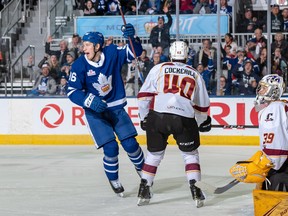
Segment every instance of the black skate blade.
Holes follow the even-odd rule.
[[[140,198],[139,197],[137,204],[138,206],[142,206],[147,205],[150,203],[150,199]]]

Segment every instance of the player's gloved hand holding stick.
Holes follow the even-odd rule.
[[[84,106],[93,110],[98,113],[100,113],[104,111],[107,107],[107,103],[105,101],[100,98],[96,96],[91,93],[87,94],[84,100]]]
[[[122,25],[121,30],[123,34],[123,37],[127,39],[129,38],[134,39],[135,31],[134,26],[130,23],[129,23],[125,25]]]
[[[199,130],[201,132],[209,132],[211,129],[211,117],[209,116],[207,116],[207,118],[201,125],[200,123]]]

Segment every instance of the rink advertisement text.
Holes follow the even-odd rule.
[[[0,144],[4,142],[3,140],[9,137],[8,141],[14,138],[12,136],[52,136],[57,137],[58,135],[62,139],[69,136],[74,137],[81,136],[90,137],[89,132],[86,126],[86,120],[84,110],[80,107],[74,104],[66,98],[48,98],[26,99],[28,98],[6,99],[2,98],[0,110],[2,114],[0,125]],[[253,102],[254,98],[211,98],[211,106],[209,111],[213,125],[251,125],[258,126],[257,114],[254,109]],[[233,129],[214,128],[209,132],[204,134],[200,137],[209,138],[220,136],[257,136],[258,131],[257,128]],[[139,122],[137,102],[137,98],[127,98],[128,104],[125,108],[137,130],[140,137],[145,136],[145,132],[141,130]]]

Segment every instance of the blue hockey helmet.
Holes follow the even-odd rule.
[[[89,32],[85,33],[82,39],[82,41],[86,41],[90,42],[94,44],[94,47],[96,44],[100,44],[100,47],[102,47],[104,43],[104,38],[102,33],[98,32]]]

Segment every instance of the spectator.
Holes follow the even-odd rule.
[[[225,76],[223,74],[221,77],[220,75],[219,84],[219,92],[217,92],[217,84],[213,89],[211,95],[215,95],[220,96],[230,95],[230,92],[227,91],[227,80]]]
[[[276,48],[273,54],[271,69],[271,74],[278,74],[278,75],[283,77],[286,84],[287,78],[287,61],[283,58],[281,54],[281,50],[280,48]]]
[[[50,55],[52,56],[45,55],[43,59],[39,62],[38,66],[41,70],[43,64],[49,63],[49,68],[50,70],[49,75],[55,79],[56,83],[59,83],[61,75],[60,77],[61,70],[60,65],[57,59],[56,55]]]
[[[288,32],[288,8],[284,8],[282,12],[283,22],[283,30],[284,32]]]
[[[135,73],[137,72],[137,68],[135,67],[137,67],[136,62],[134,59],[132,62],[128,64],[128,70],[125,84],[125,88],[126,96],[135,96]]]
[[[196,4],[193,10],[193,13],[196,14],[210,14],[211,12],[212,7],[213,9],[213,5],[211,0],[199,0]]]
[[[52,36],[49,36],[46,43],[45,44],[45,53],[51,56],[51,55],[55,55],[56,56],[58,61],[61,67],[65,62],[66,64],[66,56],[69,51],[68,46],[68,44],[66,40],[61,40],[59,44],[59,50],[52,50],[50,49],[50,45],[52,41]]]
[[[158,64],[161,63],[160,58],[160,54],[156,52],[153,55],[153,60],[150,61],[146,63],[146,65],[143,71],[143,75],[144,79],[145,80],[148,74],[153,67]]]
[[[263,32],[261,28],[256,28],[254,32],[254,37],[247,41],[247,45],[252,54],[255,60],[256,59],[259,57],[261,48],[263,47],[267,47],[267,40],[263,34],[262,32]]]
[[[168,7],[164,7],[163,10],[166,15],[168,19],[168,22],[164,24],[165,20],[164,16],[159,16],[158,19],[158,24],[152,28],[154,29],[151,30],[149,41],[152,45],[153,51],[155,52],[158,46],[160,46],[164,49],[163,50],[164,55],[169,56],[170,36],[170,29],[172,25],[172,17],[168,10]]]
[[[214,70],[212,59],[209,59],[209,62],[207,67],[204,67],[200,62],[197,67],[198,68],[196,68],[198,72],[199,72],[203,79],[205,83],[206,88],[209,95],[211,92],[210,84],[211,80],[211,77],[212,73]]]
[[[57,85],[55,79],[50,76],[49,73],[50,68],[48,63],[44,63],[42,66],[41,74],[38,75],[33,86],[32,90],[26,95],[29,96],[50,96],[55,95],[57,87]]]
[[[96,11],[96,16],[103,16],[107,11],[106,4],[106,0],[96,0],[95,7],[94,7]]]
[[[194,5],[193,5],[191,0],[180,0],[180,14],[193,14]]]
[[[261,78],[268,74],[267,65],[267,48],[265,47],[261,49],[260,55],[256,60],[257,65],[258,63],[259,68],[259,72],[260,78]]]
[[[274,41],[271,44],[271,53],[274,53],[276,48],[280,48],[281,52],[281,54],[287,61],[288,57],[288,43],[284,38],[284,34],[280,32],[277,32],[274,37]]]
[[[232,6],[228,5],[227,0],[220,0],[220,14],[229,15],[231,21],[232,15]],[[217,3],[214,8],[213,8],[211,12],[215,14],[217,14],[217,5],[218,7]]]
[[[105,42],[105,46],[108,46],[114,43],[113,38],[112,36],[109,36],[107,40]]]
[[[149,62],[150,60],[147,55],[147,50],[145,49],[143,49],[142,53],[138,58],[138,63],[140,71],[142,74],[143,76],[143,71],[147,69],[145,68]]]
[[[33,67],[35,66],[34,62],[34,58],[33,56],[29,56],[28,59],[27,67],[27,71],[29,75],[30,82],[35,81],[36,78],[38,73],[35,71],[34,71]]]
[[[84,12],[84,16],[96,16],[96,14],[97,14],[92,1],[91,0],[87,0],[85,6]]]
[[[197,52],[195,56],[194,65],[198,65],[200,63],[202,64],[204,68],[208,66],[209,59],[209,55],[211,57],[213,61],[214,69],[218,68],[217,67],[217,59],[216,50],[213,46],[212,48],[212,42],[208,39],[204,39],[202,42],[202,46],[200,50]]]
[[[60,84],[58,85],[57,86],[56,95],[63,96],[67,96],[68,89],[68,85],[67,78],[64,76],[62,76],[60,80]]]
[[[125,15],[137,15],[137,9],[135,0],[130,0],[127,5],[127,8],[128,6],[126,13],[125,11]],[[145,13],[146,12],[141,11],[145,9],[141,8],[143,9],[139,10],[138,11],[138,15],[144,15]],[[141,6],[143,3],[142,1]],[[147,8],[146,9],[147,11]]]
[[[67,81],[69,78],[71,67],[74,61],[76,60],[74,52],[71,52],[71,51],[67,54],[66,59],[67,57],[67,63],[64,64],[61,69],[61,76],[59,77],[64,77],[62,76],[66,77]]]
[[[226,46],[230,46],[229,52],[230,51],[229,55],[231,54],[235,54],[238,48],[238,46],[234,40],[234,39],[231,33],[226,33],[225,36],[225,42],[224,44],[220,46],[222,54],[224,55],[222,56],[226,56],[227,52],[226,54]]]
[[[161,46],[158,46],[156,50],[156,52],[160,54],[160,61],[163,62],[168,62],[169,60],[167,56],[165,54],[164,56],[163,50]]]
[[[119,7],[119,3],[118,0],[109,0],[107,3],[107,13],[106,11],[105,15],[119,15],[120,13]]]
[[[275,4],[271,6],[271,32],[283,32],[284,22],[282,15],[280,12],[280,9],[278,4]],[[266,15],[263,20],[263,30],[264,28],[266,33],[267,31],[267,27],[266,23],[267,19],[267,15]]]
[[[81,37],[76,33],[75,32],[72,36],[72,41],[68,44],[68,48],[70,52],[71,51],[75,53],[75,57],[76,59],[81,55],[83,51],[82,48],[82,44]]]
[[[253,13],[252,8],[246,8],[245,11],[244,18],[239,20],[237,29],[239,33],[253,33],[258,26],[258,22],[256,17],[253,17]]]
[[[246,60],[244,66],[244,70],[237,70],[234,74],[234,75],[236,78],[236,79],[233,83],[235,87],[235,91],[234,94],[239,95],[255,95],[256,93],[256,88],[260,79],[258,75],[253,71],[253,62],[250,60]]]

